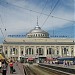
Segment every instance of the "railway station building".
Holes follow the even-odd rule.
[[[48,59],[52,58],[65,57],[75,57],[75,42],[74,42],[75,40],[72,38],[55,38],[49,37],[49,33],[41,29],[42,28],[38,26],[40,25],[36,25],[34,29],[30,30],[27,34],[26,37],[22,38],[17,38],[9,37],[4,40],[3,45],[3,51],[5,55],[8,59],[11,58],[13,58],[15,60],[21,60],[19,59],[23,58],[27,61],[28,59],[38,61],[38,57],[40,62],[41,60],[42,62],[45,61],[46,57]]]

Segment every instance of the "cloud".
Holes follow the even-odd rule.
[[[1,10],[0,12],[2,19],[4,23],[4,27],[3,25],[2,28],[3,32],[5,32],[4,29],[5,28],[7,29],[6,33],[8,34],[6,35],[12,34],[16,34],[25,33],[25,34],[35,27],[37,22],[37,15],[39,19],[39,26],[42,26],[43,25],[42,29],[48,31],[53,29],[54,28],[62,28],[66,25],[67,25],[67,27],[70,22],[65,20],[59,19],[58,18],[50,17],[48,18],[44,25],[43,24],[47,17],[46,15],[41,14],[41,16],[39,13],[35,13],[37,12],[41,12],[43,7],[40,5],[46,4],[44,3],[42,4],[41,2],[38,7],[37,4],[31,3],[29,1],[23,0],[6,0],[4,1],[9,3],[5,5],[7,6],[6,8],[4,4],[2,4],[2,7],[0,4],[0,10]],[[72,10],[72,13],[69,9],[70,12],[65,11],[65,6],[62,5],[58,5],[55,9],[51,15],[62,18],[70,20],[74,20],[74,13]],[[47,6],[49,6],[49,3],[43,11],[43,13],[48,14],[49,14],[51,9],[48,8],[51,8]],[[69,3],[67,4],[66,2],[66,6],[67,6],[74,7],[69,4]],[[29,9],[32,10],[34,11],[29,11]],[[0,23],[2,25],[1,20]],[[1,36],[2,36],[1,32],[0,35]],[[36,11],[36,12],[32,12],[35,11]],[[8,6],[9,4],[9,8]],[[40,16],[39,18],[39,14]],[[23,8],[20,8],[21,7]]]

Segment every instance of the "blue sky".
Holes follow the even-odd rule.
[[[56,4],[58,0],[0,0],[0,28],[1,28],[3,33],[5,37],[8,35],[18,35],[16,34],[22,35],[22,34],[24,35],[36,26],[37,17],[38,15],[38,21],[40,28],[41,26],[43,30],[48,31],[50,35],[53,35],[53,31],[54,31],[54,35],[59,35],[57,36],[63,35],[68,36],[74,38],[75,34],[74,32],[75,30],[74,31],[75,25],[75,19],[74,8],[75,10],[74,6],[75,0],[59,0],[58,4],[57,5]],[[1,43],[3,39],[4,39],[2,34],[0,30],[0,41]],[[48,15],[49,15],[51,11],[52,11],[51,15],[48,17]],[[55,5],[56,5],[55,9],[54,7]],[[54,8],[54,10],[52,9]],[[47,16],[48,18],[47,20]],[[46,23],[45,21],[46,19]],[[6,28],[6,32],[5,30]]]

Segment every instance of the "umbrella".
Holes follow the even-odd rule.
[[[32,61],[34,59],[32,58],[28,58],[28,60]]]

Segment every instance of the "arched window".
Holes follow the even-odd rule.
[[[7,54],[8,53],[6,49],[5,54]]]
[[[36,36],[37,38],[37,33]]]
[[[49,48],[49,54],[52,54],[52,48]]]
[[[23,51],[21,51],[21,55],[23,55]]]
[[[15,54],[15,48],[13,48],[13,54]]]
[[[37,52],[38,55],[43,55],[43,53],[44,53],[42,48],[38,48],[36,52]]]
[[[57,50],[57,56],[59,54],[59,50]]]
[[[52,54],[52,48],[48,48],[47,50],[47,54]]]
[[[32,55],[33,53],[33,49],[31,48],[27,48],[26,53],[27,54]]]
[[[29,54],[31,54],[31,48],[29,48]]]

